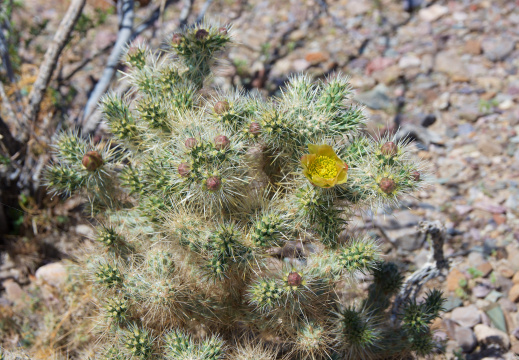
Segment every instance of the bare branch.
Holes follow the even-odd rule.
[[[195,23],[200,23],[203,19],[213,0],[206,0],[201,10],[196,19]]]
[[[106,92],[115,73],[116,68],[123,53],[124,48],[131,38],[134,18],[134,0],[123,0],[121,7],[120,7],[122,14],[120,14],[122,18],[119,31],[116,42],[108,59],[107,64],[100,79],[96,84],[85,106],[82,118],[82,124],[93,113],[101,96]]]
[[[181,28],[187,25],[187,21],[192,11],[194,0],[183,0],[183,5],[179,18],[180,21],[179,26]]]
[[[0,28],[0,55],[3,63],[6,69],[7,76],[10,82],[15,82],[14,72],[12,66],[11,61],[9,55],[9,49],[7,40],[4,35],[3,30],[3,28]]]
[[[432,257],[421,268],[417,270],[407,278],[400,292],[394,300],[391,316],[391,320],[394,324],[397,319],[400,308],[408,299],[416,297],[423,286],[428,281],[441,275],[448,269],[448,263],[444,256],[443,247],[445,240],[445,230],[442,224],[438,221],[432,222],[422,221],[418,226],[419,230],[427,237],[429,236],[432,243],[433,252]]]
[[[85,4],[86,0],[73,0],[60,24],[52,42],[45,54],[42,65],[40,67],[38,76],[29,95],[29,108],[26,114],[28,122],[34,121],[39,111],[41,102],[56,66],[60,55],[65,46],[82,11]]]

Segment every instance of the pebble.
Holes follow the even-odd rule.
[[[423,20],[427,22],[432,22],[437,20],[449,12],[449,11],[448,7],[437,4],[434,4],[434,5],[424,8],[419,11],[419,17]]]
[[[433,103],[433,107],[438,110],[445,110],[449,107],[450,103],[449,101],[450,95],[450,93],[448,92],[443,92]]]
[[[455,339],[460,347],[462,348],[463,352],[468,353],[472,352],[476,348],[477,344],[477,340],[471,328],[465,327],[460,327],[455,330]]]
[[[508,299],[514,303],[519,302],[519,283],[515,283],[510,290],[508,295]]]
[[[460,279],[461,280],[466,280],[466,276],[462,272],[455,268],[449,272],[449,273],[446,280],[447,286],[447,290],[450,291],[455,291],[459,286]]]
[[[53,286],[58,287],[64,284],[66,280],[67,276],[67,272],[65,266],[59,262],[48,264],[37,269],[35,274],[36,278],[44,282]]]
[[[499,346],[502,350],[508,350],[510,346],[510,340],[507,334],[502,331],[495,329],[483,324],[479,324],[474,327],[474,332],[477,340],[480,344],[488,346],[495,345]]]
[[[477,270],[478,270],[482,273],[482,277],[487,277],[493,270],[493,268],[490,262],[485,262],[477,266]]]
[[[398,65],[401,69],[405,69],[413,67],[417,67],[421,65],[421,60],[417,57],[413,55],[409,55],[407,56],[403,56],[399,61]]]
[[[512,278],[512,282],[515,284],[519,284],[519,271],[517,272],[516,272]]]
[[[511,40],[506,34],[501,36],[489,38],[485,38],[482,42],[481,45],[484,54],[489,60],[494,61],[500,61],[507,57],[515,48],[515,41]]]
[[[11,279],[9,279],[2,282],[2,286],[4,287],[5,291],[5,295],[7,299],[8,300],[15,303],[19,300],[21,299],[24,294],[23,290],[18,283]]]
[[[382,84],[378,84],[373,90],[366,92],[358,94],[355,98],[357,101],[365,105],[370,108],[375,110],[388,109],[393,105],[393,101],[391,99],[388,95],[388,88]]]
[[[485,298],[491,291],[491,289],[487,286],[480,284],[472,288],[472,295],[473,295],[477,298]]]
[[[451,319],[457,322],[460,326],[467,327],[472,327],[481,322],[481,313],[475,305],[467,305],[469,306],[459,307],[453,310],[451,314]]]

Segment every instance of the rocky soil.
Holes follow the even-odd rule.
[[[519,353],[519,93],[519,0],[468,0],[428,2],[424,0],[353,0],[290,2],[252,0],[215,2],[208,13],[235,24],[237,44],[223,59],[224,65],[217,83],[222,87],[242,86],[248,89],[257,88],[266,94],[275,94],[289,75],[304,71],[318,78],[340,71],[351,76],[354,101],[364,104],[369,121],[368,130],[374,134],[394,134],[398,139],[408,135],[415,141],[417,154],[430,164],[429,187],[406,200],[400,209],[359,215],[359,225],[381,237],[387,258],[397,261],[408,274],[420,268],[431,256],[430,244],[417,231],[418,222],[439,220],[445,226],[446,238],[444,249],[450,265],[449,273],[426,284],[442,288],[448,298],[443,319],[434,323],[437,339],[445,344],[445,354],[437,357],[451,359],[515,359]],[[2,302],[11,303],[23,294],[26,283],[19,275],[5,273],[19,271],[12,261],[5,258],[0,270],[4,292]],[[37,270],[35,279],[59,287],[63,274],[59,265],[48,265]],[[162,32],[166,33],[176,28],[176,7],[166,14]],[[86,71],[78,79],[79,100],[89,92],[81,77],[87,78],[93,73]],[[78,235],[89,235],[91,230],[82,224],[74,229]],[[96,34],[92,43],[99,48],[107,38]],[[195,3],[195,14],[202,4]]]

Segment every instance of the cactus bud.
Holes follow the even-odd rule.
[[[397,154],[398,150],[397,145],[393,142],[386,142],[381,148],[381,153],[384,155],[389,156],[393,156]]]
[[[180,45],[181,42],[183,37],[181,34],[177,33],[175,33],[172,38],[171,41],[171,42],[173,46],[177,46]]]
[[[189,163],[185,162],[183,163],[181,163],[178,167],[178,172],[182,177],[186,177],[188,176],[191,169],[191,165]]]
[[[416,171],[413,171],[411,174],[412,177],[414,181],[419,181],[420,179],[420,172]]]
[[[195,35],[196,39],[200,40],[204,40],[209,34],[210,33],[206,30],[204,29],[200,29],[196,31]]]
[[[395,181],[393,179],[387,178],[382,178],[380,181],[379,186],[382,191],[387,194],[391,194],[395,191],[397,186]]]
[[[251,124],[249,126],[249,132],[254,135],[259,135],[261,131],[261,127],[259,123],[255,122],[251,122]]]
[[[287,278],[287,284],[290,286],[297,286],[301,285],[302,281],[302,277],[299,273],[295,272],[290,272]]]
[[[129,57],[133,57],[138,55],[140,50],[139,49],[137,46],[131,46],[128,50],[127,54]]]
[[[89,151],[84,155],[82,160],[82,164],[86,169],[87,170],[92,172],[96,170],[103,165],[103,160],[101,156],[98,152],[94,151]]]
[[[219,30],[219,34],[222,35],[227,35],[228,31],[229,30],[225,27],[220,27]]]
[[[219,135],[214,138],[215,148],[218,150],[223,150],[228,148],[230,144],[230,140],[224,135]]]
[[[220,115],[221,114],[229,110],[230,106],[228,102],[224,100],[225,101],[219,101],[214,105],[214,109],[215,113]]]
[[[216,191],[220,189],[222,183],[219,177],[213,176],[214,177],[209,177],[206,181],[206,186],[208,190],[212,191]]]
[[[197,140],[194,138],[188,138],[185,142],[185,144],[186,148],[190,149],[194,148],[197,144]]]

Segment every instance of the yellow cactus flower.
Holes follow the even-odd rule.
[[[328,145],[321,145],[309,144],[308,147],[310,154],[306,154],[300,159],[303,167],[303,173],[313,185],[325,188],[329,188],[339,184],[344,184],[347,180],[347,175],[348,165],[341,160],[336,154],[332,147]]]

